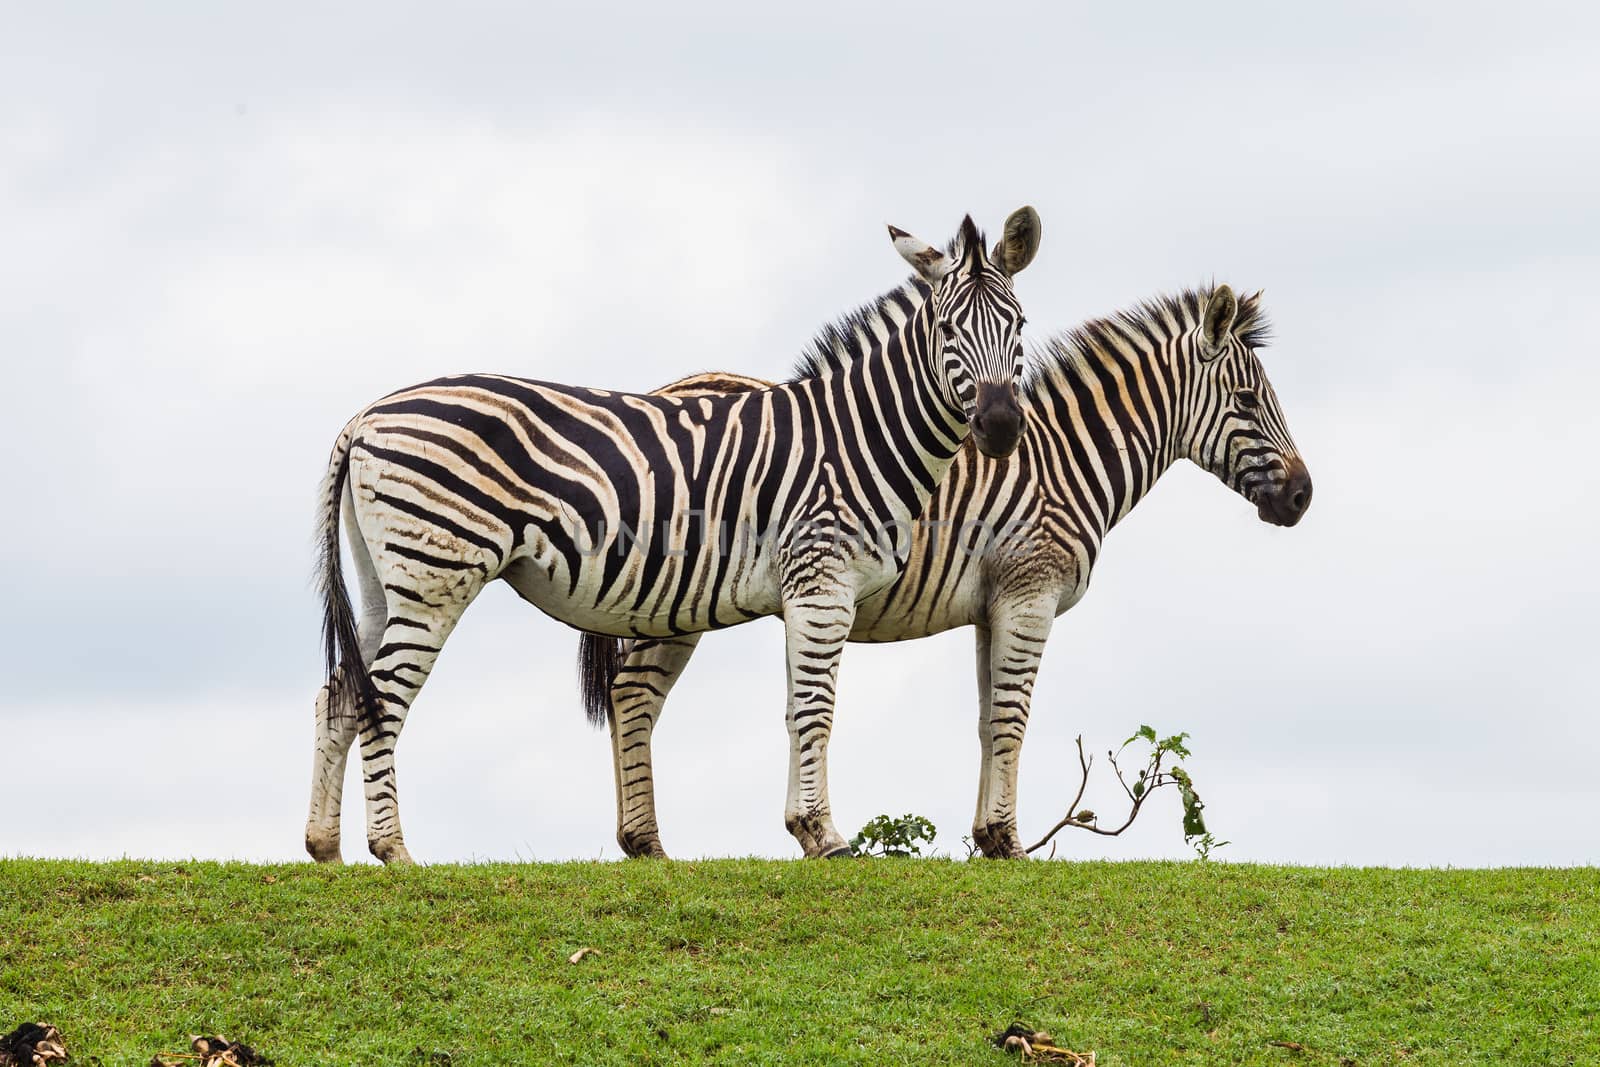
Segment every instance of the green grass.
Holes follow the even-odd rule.
[[[1287,868],[1202,863],[957,863],[942,861],[726,861],[440,867],[407,869],[2,860],[0,872],[0,1024],[39,1019],[59,1025],[77,1057],[142,1067],[157,1050],[183,1048],[188,1034],[219,1031],[292,1065],[434,1063],[995,1063],[1015,1062],[986,1044],[988,1035],[1018,1018],[1110,1066],[1219,1063],[1600,1065],[1600,870],[1427,871]],[[586,945],[600,952],[572,965],[567,956]]]

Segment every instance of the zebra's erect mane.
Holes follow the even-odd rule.
[[[866,353],[877,338],[891,334],[898,328],[888,309],[893,305],[902,317],[908,315],[914,305],[927,297],[929,286],[913,276],[901,285],[824,326],[802,352],[788,381],[795,382],[822,376],[826,373],[843,370]]]
[[[927,299],[931,289],[927,283],[914,275],[899,286],[823,327],[802,352],[788,381],[793,382],[819,377],[825,373],[843,370],[867,352],[874,339],[894,333],[898,325],[886,312],[891,305],[897,307],[902,317],[908,316],[916,305]],[[959,263],[967,253],[959,234],[947,243],[946,254]],[[977,248],[981,257],[988,241],[982,231],[977,231]]]
[[[1052,336],[1035,347],[1029,373],[1023,388],[1026,396],[1035,397],[1042,382],[1055,371],[1083,374],[1090,360],[1108,347],[1108,338],[1131,331],[1136,338],[1148,333],[1159,337],[1168,332],[1174,323],[1182,333],[1200,325],[1205,307],[1215,286],[1159,296],[1108,316],[1090,320],[1074,328]],[[1272,329],[1262,306],[1261,292],[1240,298],[1232,333],[1242,344],[1251,349],[1265,348],[1271,341]]]

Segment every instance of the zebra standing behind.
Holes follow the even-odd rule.
[[[1041,235],[1037,213],[1015,211],[991,254],[969,216],[944,253],[891,226],[892,243],[917,272],[904,284],[822,334],[803,375],[782,386],[686,401],[486,375],[443,378],[392,394],[361,411],[338,435],[323,486],[319,532],[328,678],[319,696],[307,849],[318,861],[338,860],[341,792],[348,749],[360,734],[370,849],[385,863],[410,862],[399,820],[393,753],[406,716],[458,618],[487,583],[499,577],[545,613],[588,632],[641,639],[638,645],[781,613],[786,623],[792,749],[786,823],[809,856],[849,851],[829,816],[825,763],[837,664],[858,600],[891,583],[905,559],[869,533],[914,520],[970,434],[989,456],[1009,455],[1021,434],[1022,312],[1010,280],[1033,259]],[[363,599],[358,624],[342,579],[339,538],[341,508]]]
[[[1310,505],[1312,485],[1256,353],[1269,334],[1258,294],[1240,301],[1227,285],[1153,301],[1052,338],[1042,349],[1024,391],[1027,413],[1022,442],[1012,460],[992,463],[969,447],[957,458],[912,534],[908,564],[895,583],[858,605],[849,639],[867,642],[910,640],[968,624],[976,626],[981,768],[973,835],[986,857],[1025,857],[1016,825],[1017,769],[1036,673],[1054,619],[1082,598],[1104,538],[1175,460],[1187,457],[1255,505],[1262,520],[1281,526],[1295,525]],[[593,720],[611,719],[618,789],[618,841],[629,855],[664,855],[655,813],[650,741],[667,695],[689,660],[699,636],[633,643],[614,678],[589,677],[584,699]],[[681,395],[764,386],[757,379],[705,374],[662,390]]]

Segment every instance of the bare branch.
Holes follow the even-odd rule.
[[[1086,757],[1081,734],[1076,740],[1081,772],[1080,785],[1064,817],[1039,841],[1025,850],[1030,853],[1034,852],[1050,841],[1061,829],[1068,825],[1084,825],[1074,823],[1074,817],[1087,786],[1087,782],[1093,758]]]
[[[1086,791],[1088,777],[1094,760],[1086,756],[1081,735],[1076,740],[1081,776],[1079,787],[1064,815],[1041,839],[1026,849],[1029,854],[1035,852],[1048,843],[1052,843],[1051,858],[1055,852],[1053,840],[1058,833],[1069,826],[1102,836],[1112,837],[1120,835],[1132,825],[1145,803],[1156,790],[1179,783],[1177,778],[1162,766],[1166,753],[1158,743],[1143,772],[1141,792],[1136,793],[1128,783],[1117,761],[1118,752],[1107,750],[1108,761],[1119,784],[1130,801],[1130,809],[1125,820],[1113,830],[1099,827],[1097,816],[1081,821],[1079,805]]]

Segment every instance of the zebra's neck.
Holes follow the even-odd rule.
[[[1098,541],[1144,497],[1173,462],[1185,454],[1189,377],[1184,353],[1193,328],[1185,315],[1147,306],[1138,312],[1090,322],[1046,341],[1026,390],[1030,399],[1028,440],[1037,472],[1050,493],[1076,514],[1083,528]]]
[[[859,474],[870,472],[899,500],[899,506],[883,500],[891,512],[919,515],[968,435],[964,412],[948,394],[938,356],[928,285],[912,278],[899,287],[824,329],[803,355],[789,388],[818,388],[827,396],[826,408],[837,419],[854,425],[835,427],[837,441],[862,453],[844,457]]]

